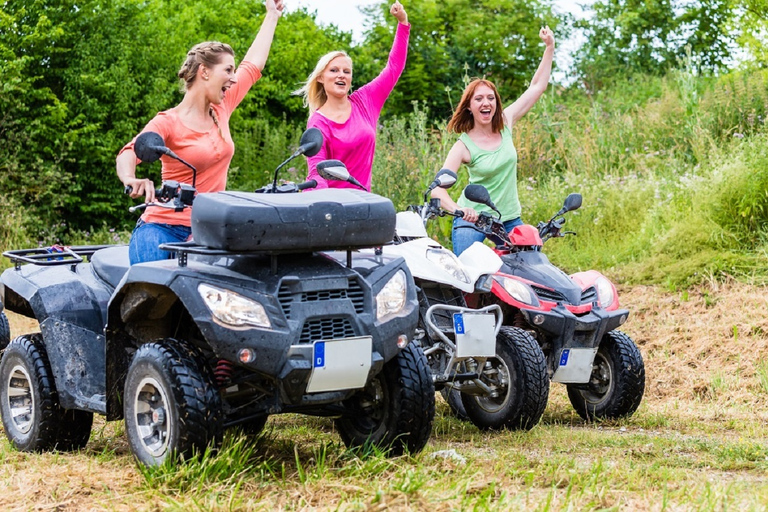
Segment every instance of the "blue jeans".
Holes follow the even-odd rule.
[[[481,233],[472,228],[473,224],[460,218],[454,218],[452,234],[452,243],[453,251],[456,255],[460,255],[463,251],[470,247],[474,242],[482,242],[486,237]],[[522,220],[519,217],[514,219],[506,221],[503,224],[506,231],[509,232],[515,227],[523,224]],[[459,226],[466,226],[459,229]]]
[[[191,236],[191,228],[186,226],[154,223],[146,223],[140,219],[133,231],[129,246],[129,257],[131,265],[138,263],[168,259],[172,257],[173,253],[159,249],[159,245],[172,242],[184,242]]]

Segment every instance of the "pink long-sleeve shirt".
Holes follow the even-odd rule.
[[[351,109],[350,117],[343,123],[333,121],[316,111],[308,119],[307,128],[316,127],[322,132],[324,140],[321,150],[314,156],[308,158],[309,178],[317,181],[317,188],[358,188],[346,182],[334,181],[327,182],[317,174],[316,167],[318,162],[328,159],[340,160],[345,164],[351,175],[359,181],[369,191],[371,187],[372,166],[376,144],[376,130],[379,116],[385,102],[401,75],[406,63],[410,26],[398,23],[395,38],[386,66],[376,78],[350,95]]]

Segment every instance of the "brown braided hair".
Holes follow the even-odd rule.
[[[222,54],[227,54],[235,56],[233,49],[227,44],[215,41],[209,41],[197,44],[188,51],[186,59],[178,72],[178,76],[182,81],[182,92],[185,92],[194,82],[197,76],[197,72],[201,64],[209,68],[211,68],[221,62]]]
[[[178,72],[178,76],[182,82],[182,92],[185,92],[193,84],[197,77],[198,68],[202,65],[211,68],[221,62],[223,54],[228,54],[234,57],[235,55],[233,49],[227,44],[215,41],[208,41],[196,45],[189,50],[185,61]],[[218,118],[213,107],[209,107],[209,114],[213,120],[218,130],[219,135],[223,137]]]

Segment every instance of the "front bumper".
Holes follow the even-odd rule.
[[[520,310],[528,323],[536,330],[546,355],[553,381],[580,383],[588,382],[591,373],[592,361],[602,338],[606,333],[619,327],[628,319],[629,311],[624,309],[609,311],[596,307],[586,314],[577,316],[560,304],[549,311]]]

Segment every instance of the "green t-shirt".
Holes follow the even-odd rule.
[[[521,217],[521,206],[518,195],[516,170],[517,164],[517,154],[509,127],[505,126],[502,132],[502,142],[496,150],[490,151],[482,149],[473,143],[466,133],[462,133],[459,140],[463,142],[469,151],[471,159],[467,165],[470,183],[484,186],[488,191],[492,200],[501,213],[502,222]],[[478,211],[494,213],[489,207],[466,200],[463,191],[457,203],[460,207],[470,207]]]

